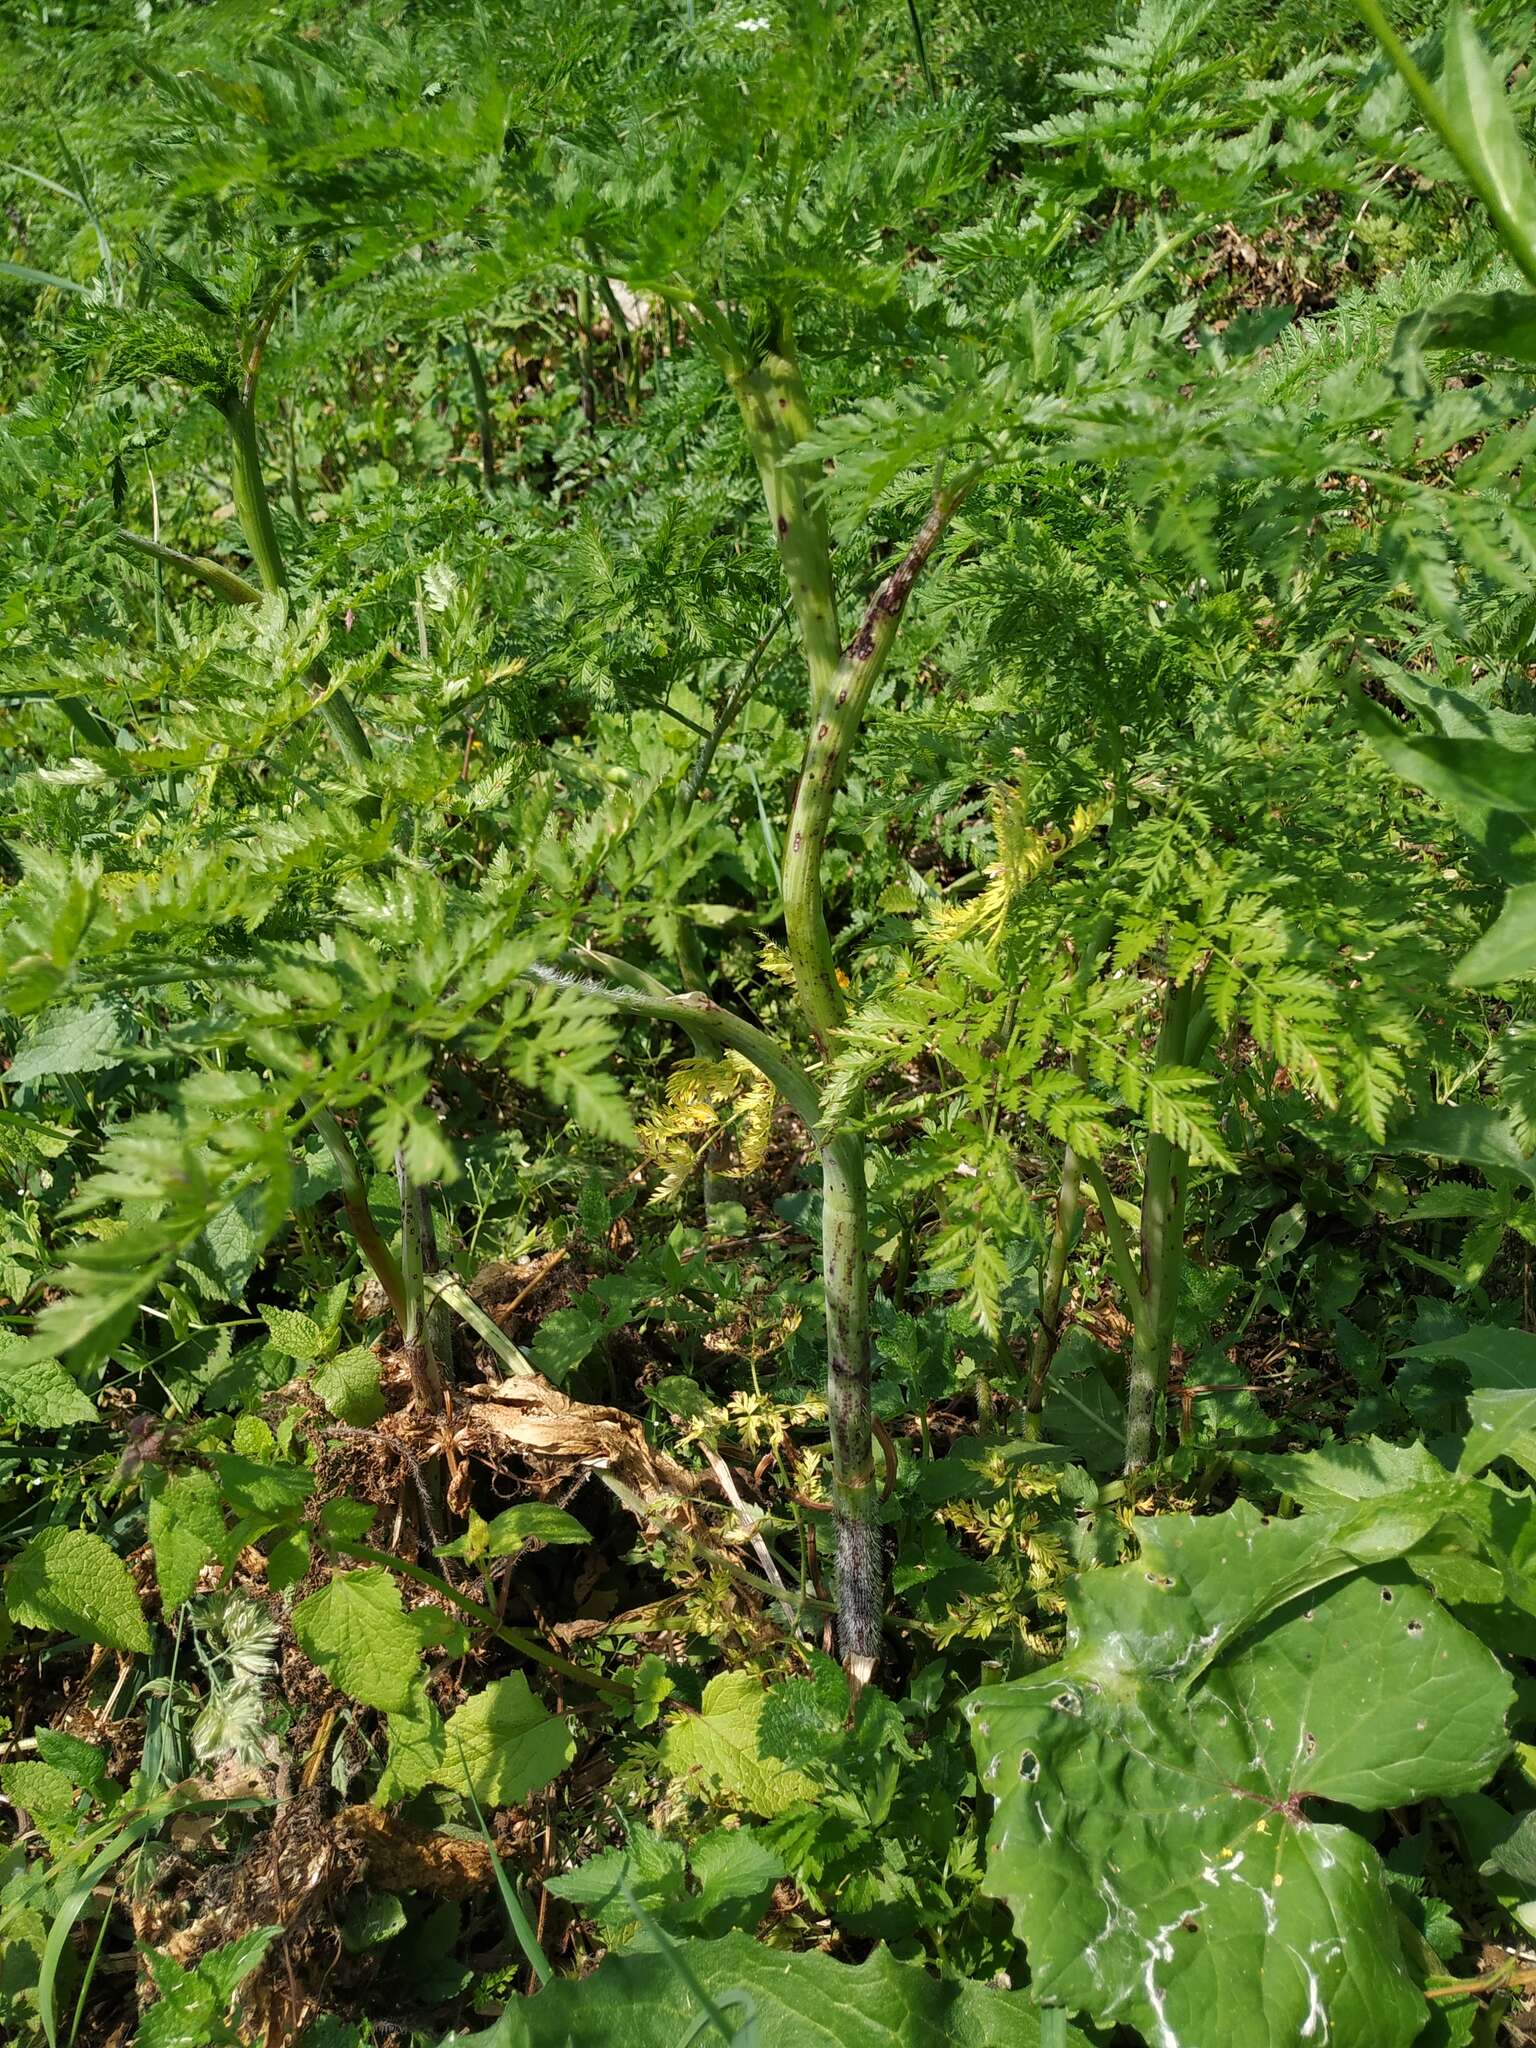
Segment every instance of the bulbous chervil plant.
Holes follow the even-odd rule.
[[[1531,1990],[1536,1371],[1527,1268],[1533,1225],[1530,374],[1536,263],[1527,14],[1146,2],[1039,13],[956,0],[421,0],[269,9],[76,1],[6,22],[4,136],[0,894],[0,1661],[0,2035],[23,2044],[626,2042],[752,2044],[1386,2048],[1519,2039]]]

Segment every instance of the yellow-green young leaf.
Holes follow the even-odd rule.
[[[191,1470],[172,1477],[150,1502],[147,1513],[148,1532],[165,1615],[170,1616],[192,1594],[203,1566],[221,1555],[227,1532],[218,1483],[209,1471]]]
[[[279,1307],[262,1306],[261,1313],[268,1327],[274,1347],[285,1355],[301,1361],[313,1360],[321,1356],[326,1347],[326,1337],[312,1318],[303,1313]]]
[[[23,1626],[82,1637],[112,1649],[148,1653],[151,1644],[140,1602],[125,1564],[101,1537],[85,1530],[58,1528],[44,1531],[25,1546],[12,1563],[6,1581],[6,1601],[11,1616]]]
[[[758,1756],[758,1728],[766,1695],[762,1684],[748,1672],[720,1674],[705,1687],[699,1713],[683,1715],[671,1723],[662,1741],[661,1758],[670,1775],[763,1817],[775,1816],[803,1799],[814,1797],[816,1789],[809,1777],[775,1760]]]
[[[470,1790],[482,1807],[512,1805],[551,1782],[574,1755],[574,1743],[565,1719],[550,1715],[533,1695],[524,1677],[516,1672],[468,1699],[450,1718],[444,1731],[444,1763],[435,1781],[459,1791]]]
[[[294,1634],[305,1654],[337,1688],[361,1704],[395,1712],[409,1707],[420,1664],[419,1634],[403,1610],[398,1584],[385,1567],[335,1573],[328,1584],[293,1608]]]
[[[379,1391],[379,1361],[370,1349],[355,1347],[340,1353],[315,1369],[311,1379],[315,1391],[330,1413],[353,1426],[366,1427],[383,1415],[386,1405]]]

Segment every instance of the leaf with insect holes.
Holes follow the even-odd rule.
[[[576,1747],[565,1719],[550,1714],[533,1695],[522,1673],[515,1673],[466,1700],[449,1719],[444,1730],[444,1764],[435,1781],[460,1791],[468,1789],[484,1808],[512,1805],[551,1782],[570,1761]]]
[[[140,1602],[126,1565],[100,1536],[81,1529],[55,1528],[43,1531],[17,1554],[6,1578],[6,1603],[12,1618],[25,1626],[79,1636],[112,1649],[148,1653],[151,1644]]]
[[[1296,1578],[1332,1573],[1326,1541],[1306,1565],[1297,1522],[1264,1522],[1250,1512],[1181,1523],[1176,1547],[1080,1580],[1071,1599],[1068,1655],[1036,1676],[984,1690],[966,1702],[983,1787],[995,1798],[985,1889],[1011,1906],[1040,1996],[1180,2048],[1287,2048],[1316,2039],[1337,2048],[1405,2048],[1423,2026],[1422,1994],[1404,1966],[1384,1870],[1373,1848],[1348,1826],[1310,1819],[1306,1805],[1319,1799],[1372,1811],[1481,1786],[1508,1748],[1504,1722],[1513,1688],[1493,1657],[1398,1566],[1295,1589]],[[1278,1608],[1265,1587],[1276,1578],[1289,1600]]]
[[[368,1568],[334,1573],[329,1583],[294,1607],[292,1619],[295,1636],[307,1657],[343,1692],[361,1704],[394,1712],[408,1708],[420,1664],[421,1635],[404,1611],[397,1582],[385,1567]]]
[[[897,1961],[884,1947],[856,1966],[814,1950],[798,1953],[766,1947],[742,1932],[715,1940],[687,1939],[671,1943],[668,1953],[641,1947],[609,1955],[596,1972],[584,1978],[555,1980],[531,1998],[510,2001],[495,2029],[458,2040],[458,2048],[590,2048],[606,2039],[629,2048],[701,2048],[720,2039],[699,1994],[709,1997],[738,2042],[758,2048],[988,2048],[1042,2048],[1047,2027],[1030,1994],[931,1975],[917,1963]],[[1059,2014],[1049,2016],[1055,2048],[1087,2048],[1083,2035]]]

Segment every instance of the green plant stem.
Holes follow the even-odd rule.
[[[879,1653],[882,1573],[870,1410],[866,1187],[863,1142],[848,1134],[822,1142],[819,1102],[811,1080],[768,1036],[702,995],[673,995],[642,970],[591,949],[581,949],[575,957],[611,979],[606,983],[536,968],[534,978],[558,985],[578,987],[617,1008],[676,1023],[688,1032],[737,1049],[754,1062],[801,1117],[820,1152],[823,1176],[823,1269],[827,1340],[829,1425],[833,1454],[833,1502],[837,1542],[839,1639],[845,1662],[862,1682],[872,1674]]]
[[[1082,1164],[1072,1147],[1066,1147],[1053,1224],[1043,1273],[1038,1319],[1031,1350],[1029,1387],[1026,1402],[1026,1435],[1038,1438],[1047,1377],[1060,1339],[1061,1307],[1067,1264],[1082,1210]]]
[[[290,405],[286,414],[286,472],[290,509],[295,522],[302,523],[306,518],[306,509],[299,471],[296,408]]]
[[[440,1595],[492,1634],[534,1662],[593,1690],[629,1699],[634,1689],[623,1681],[595,1673],[553,1651],[528,1634],[503,1623],[493,1610],[458,1590],[438,1573],[387,1552],[343,1540],[321,1537],[324,1548],[361,1564],[382,1566]]]
[[[103,721],[83,699],[73,694],[56,698],[57,707],[77,733],[90,745],[106,750],[115,750],[117,743],[113,729]]]
[[[1151,1457],[1158,1406],[1165,1392],[1182,1262],[1182,1235],[1187,1155],[1160,1132],[1148,1139],[1141,1208],[1139,1289],[1132,1299],[1133,1345],[1127,1411],[1125,1470],[1134,1474]],[[1169,988],[1155,1055],[1156,1066],[1175,1066],[1184,1064],[1193,999],[1193,985],[1185,981]]]
[[[436,1244],[426,1192],[413,1181],[403,1152],[396,1152],[395,1166],[401,1213],[401,1251],[400,1268],[406,1313],[402,1325],[402,1342],[417,1407],[425,1413],[441,1413],[444,1405],[441,1334],[444,1318],[436,1295],[427,1287],[427,1276],[437,1265]]]
[[[254,409],[250,404],[235,399],[224,411],[231,438],[233,496],[238,518],[262,585],[270,594],[287,591],[286,571],[264,481]]]
[[[577,286],[577,311],[581,406],[588,433],[595,432],[596,412],[596,397],[593,367],[592,334],[592,297],[589,277],[583,271]]]
[[[625,365],[627,393],[632,414],[638,415],[641,399],[641,368],[637,337],[624,313],[603,266],[596,247],[589,241],[586,245],[599,295],[609,315],[615,340],[620,348]]]
[[[930,99],[937,101],[939,96],[929,62],[922,20],[915,0],[907,0],[907,9],[913,33],[917,57]]]
[[[724,1132],[717,1128],[706,1142],[701,1162],[706,1223],[713,1227],[722,1222],[723,1213],[736,1201],[739,1192],[729,1173],[730,1142]],[[675,957],[684,989],[692,993],[707,993],[707,973],[697,930],[683,910],[677,919]],[[704,1037],[696,1032],[690,1036],[696,1058],[707,1059],[718,1050]]]
[[[900,563],[881,583],[846,649],[841,643],[829,531],[816,489],[819,473],[814,460],[799,453],[814,427],[787,313],[779,311],[767,346],[726,369],[755,461],[798,629],[809,682],[809,728],[785,844],[780,887],[787,943],[800,1010],[825,1056],[845,1014],[824,907],[822,861],[834,804],[872,689],[894,642],[911,590],[980,467],[949,491],[938,485],[922,528]],[[863,1139],[847,1132],[820,1144],[823,1185],[823,1286],[827,1335],[827,1391],[832,1458],[840,1649],[855,1682],[869,1682],[878,1661],[883,1613],[883,1577],[871,1427],[866,1172]]]
[[[498,488],[493,421],[488,388],[483,366],[469,325],[466,320],[462,343],[469,372],[475,407],[485,490],[493,495]]]
[[[262,473],[254,409],[249,399],[236,399],[223,408],[231,438],[233,494],[241,526],[265,591],[285,594],[289,585]],[[345,693],[331,688],[323,663],[312,663],[309,678],[318,690],[316,708],[338,750],[353,768],[362,768],[373,759],[372,748]]]
[[[822,1147],[823,1283],[827,1349],[827,1393],[832,1454],[832,1494],[835,1526],[839,1648],[852,1678],[867,1684],[879,1660],[883,1614],[882,1566],[878,1492],[875,1483],[872,1429],[865,1147],[862,1140],[845,1133]]]
[[[439,1303],[456,1314],[481,1337],[488,1347],[514,1375],[521,1376],[533,1375],[535,1370],[531,1362],[474,1300],[455,1273],[440,1272],[427,1277],[424,1290],[432,1303]]]
[[[306,1103],[311,1122],[330,1153],[340,1176],[342,1202],[359,1250],[378,1279],[403,1331],[411,1314],[402,1268],[380,1233],[369,1205],[365,1183],[349,1138],[331,1110]]]
[[[788,616],[789,607],[786,602],[756,645],[739,682],[728,694],[710,730],[702,739],[682,788],[682,801],[688,805],[697,801],[720,744],[749,699],[762,658]]]
[[[115,539],[122,545],[161,563],[173,566],[208,586],[228,602],[244,605],[259,603],[264,593],[257,586],[213,558],[184,553],[127,529],[119,529]]]
[[[807,1073],[769,1035],[701,993],[678,994],[584,978],[543,966],[528,969],[529,977],[545,984],[576,989],[618,1009],[674,1023],[691,1034],[697,1032],[714,1043],[736,1049],[759,1068],[796,1112],[817,1144],[821,1143],[819,1098]],[[627,963],[581,948],[577,956],[617,980],[633,976],[652,981]]]
[[[773,529],[810,678],[813,717],[831,689],[842,652],[827,522],[814,491],[820,476],[819,465],[794,453],[811,432],[812,419],[787,317],[779,321],[775,344],[751,367],[737,365],[729,378],[740,409]]]
[[[872,690],[893,645],[910,593],[944,530],[979,471],[969,472],[954,489],[937,488],[924,523],[898,566],[885,577],[867,606],[860,628],[842,652],[823,692],[812,691],[811,722],[785,844],[782,890],[787,944],[801,1007],[823,1051],[827,1051],[844,1013],[824,910],[822,862],[834,804]]]

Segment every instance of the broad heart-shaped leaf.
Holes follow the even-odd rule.
[[[110,1648],[148,1653],[151,1644],[140,1602],[126,1565],[100,1536],[81,1529],[55,1528],[43,1531],[16,1556],[5,1581],[6,1604],[13,1619],[29,1627],[80,1636]]]
[[[996,1798],[985,1889],[1011,1905],[1039,1994],[1108,2023],[1134,2024],[1156,2048],[1406,2047],[1424,2023],[1423,1999],[1405,1970],[1382,1868],[1374,1850],[1348,1827],[1311,1821],[1306,1802],[1320,1798],[1367,1810],[1480,1786],[1507,1748],[1503,1721],[1513,1690],[1495,1659],[1400,1568],[1359,1573],[1300,1595],[1247,1630],[1230,1624],[1273,1565],[1283,1580],[1298,1572],[1298,1525],[1230,1515],[1184,1526],[1188,1570],[1175,1575],[1147,1562],[1084,1575],[1071,1602],[1070,1651],[1060,1663],[1029,1679],[983,1691],[967,1702],[982,1783]]]
[[[328,1584],[294,1607],[292,1618],[295,1635],[306,1656],[339,1688],[359,1703],[391,1711],[404,1710],[411,1700],[421,1654],[420,1634],[404,1613],[397,1582],[385,1568],[374,1567],[334,1574]]]
[[[1027,1994],[932,1977],[917,1964],[898,1962],[883,1948],[855,1967],[818,1952],[792,1953],[768,1949],[740,1932],[715,1940],[683,1940],[671,1944],[688,1975],[654,1948],[614,1953],[588,1978],[553,1982],[531,1999],[511,1999],[494,2028],[472,2037],[450,2037],[461,2048],[591,2048],[606,2041],[614,2048],[711,2048],[721,2040],[688,1978],[712,2000],[747,2048],[906,2048],[1041,2048],[1041,2017]],[[1069,2026],[1053,2035],[1062,2048],[1087,2048],[1080,2031]]]
[[[575,1747],[566,1721],[549,1713],[534,1697],[522,1673],[513,1673],[465,1701],[450,1717],[444,1731],[444,1765],[435,1780],[461,1792],[468,1788],[483,1807],[511,1806],[551,1782],[570,1761]]]
[[[749,1671],[718,1674],[704,1689],[699,1713],[683,1713],[668,1727],[661,1746],[662,1762],[672,1778],[688,1781],[696,1790],[712,1792],[766,1819],[782,1813],[802,1799],[814,1798],[817,1787],[805,1774],[760,1754],[757,1734],[767,1695],[761,1683]]]

